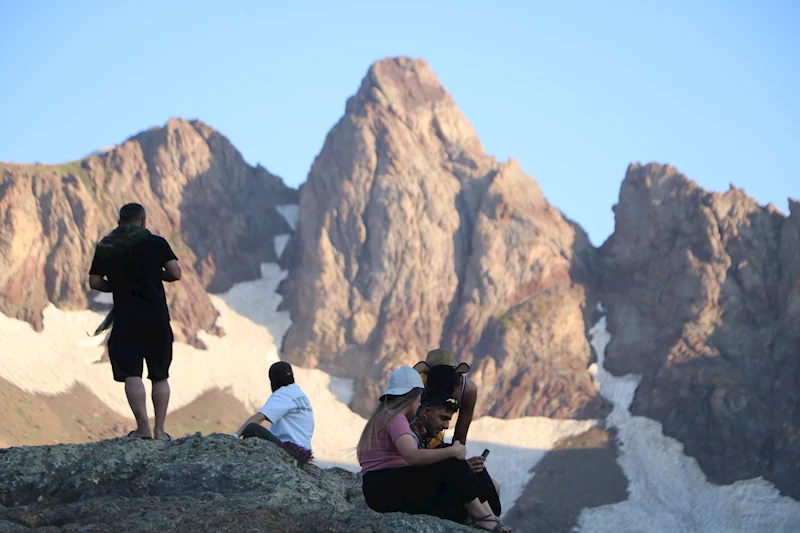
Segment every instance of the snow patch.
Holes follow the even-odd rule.
[[[88,157],[96,155],[101,155],[109,152],[117,148],[118,145],[107,145],[91,153],[86,157]]]
[[[748,533],[756,531],[795,533],[800,530],[800,502],[781,496],[775,486],[762,478],[740,481],[723,487],[709,483],[694,458],[684,455],[683,445],[675,439],[664,436],[661,424],[649,418],[631,415],[629,409],[641,377],[631,374],[617,378],[603,368],[605,350],[611,338],[606,328],[606,317],[602,317],[590,331],[591,343],[597,357],[597,363],[590,366],[590,370],[597,379],[599,393],[613,403],[613,409],[606,422],[618,430],[618,462],[629,481],[629,498],[625,502],[583,510],[578,520],[578,530],[583,533],[617,533],[621,532],[660,533],[680,532],[717,533]]]
[[[261,279],[234,284],[229,291],[218,296],[229,309],[242,317],[246,317],[256,324],[265,327],[275,345],[273,350],[264,345],[261,350],[267,349],[267,353],[272,356],[274,350],[274,362],[278,361],[278,354],[282,344],[282,340],[292,323],[289,312],[276,310],[284,298],[277,292],[278,285],[288,274],[288,270],[281,270],[276,263],[264,263],[260,265]]]
[[[597,420],[560,420],[541,417],[529,417],[505,420],[488,417],[483,417],[471,422],[467,443],[467,458],[474,457],[481,454],[484,449],[490,449],[490,454],[485,463],[490,475],[500,486],[500,499],[504,515],[510,510],[534,475],[533,469],[554,446],[558,440],[583,434],[597,424]]]
[[[299,204],[286,204],[276,206],[277,211],[281,214],[290,226],[294,232],[297,230],[299,215]]]
[[[113,293],[107,293],[99,292],[94,296],[93,301],[97,303],[109,305],[113,305]]]
[[[290,234],[282,234],[274,237],[274,246],[277,257],[280,259],[290,239]]]
[[[353,379],[342,378],[331,376],[331,379],[329,389],[333,395],[337,398],[337,400],[345,405],[349,405],[353,398],[355,385]]]

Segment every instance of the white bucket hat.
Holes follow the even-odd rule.
[[[424,385],[420,375],[416,370],[408,366],[403,366],[392,373],[388,379],[386,391],[380,397],[381,401],[386,396],[401,396],[416,388],[423,389]]]

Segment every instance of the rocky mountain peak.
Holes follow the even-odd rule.
[[[422,145],[443,144],[451,158],[456,158],[463,152],[472,156],[483,156],[483,148],[473,127],[458,109],[453,99],[444,88],[427,62],[403,57],[382,59],[371,66],[356,95],[349,99],[346,106],[346,114],[364,117],[373,116],[389,128],[396,121],[406,126],[413,134],[419,136]]]
[[[800,346],[800,307],[798,207],[793,201],[788,218],[772,205],[762,207],[744,191],[734,187],[723,193],[709,193],[668,165],[631,165],[623,182],[616,213],[616,231],[603,247],[601,299],[609,308],[609,331],[614,335],[606,351],[606,368],[617,374],[643,374],[631,411],[663,422],[665,434],[681,439],[688,454],[695,457],[711,480],[726,483],[762,475],[796,498],[800,491],[796,476],[800,459],[798,373],[797,351]]]
[[[793,218],[800,218],[800,201],[795,200],[789,197],[789,204],[790,216]]]
[[[575,264],[591,263],[592,250],[584,234],[547,203],[538,185],[513,162],[500,164],[484,153],[475,132],[425,62],[398,58],[380,61],[371,68],[356,95],[348,103],[345,115],[329,134],[300,194],[300,220],[292,269],[282,288],[294,323],[283,342],[284,357],[299,365],[318,367],[339,376],[354,378],[357,386],[353,407],[361,413],[369,412],[384,379],[396,365],[417,363],[432,347],[451,346],[462,360],[477,363],[472,377],[489,390],[501,379],[510,383],[523,374],[552,371],[551,358],[558,357],[569,369],[560,368],[574,378],[566,400],[559,405],[500,394],[486,397],[485,413],[504,403],[503,413],[571,416],[596,400],[587,370],[590,351],[584,335],[582,288],[560,304],[550,298],[551,307],[577,307],[564,329],[585,340],[545,354],[539,341],[521,351],[519,343],[502,343],[503,332],[495,332],[504,313],[535,296],[569,289]],[[541,368],[528,364],[535,358],[543,362]]]
[[[86,280],[96,241],[115,227],[119,206],[134,201],[146,206],[149,228],[169,240],[188,276],[167,290],[177,337],[199,346],[198,330],[215,331],[216,313],[206,293],[226,290],[234,283],[260,277],[259,263],[278,260],[272,237],[294,231],[274,207],[297,202],[297,192],[285,186],[281,180],[261,167],[250,167],[226,138],[202,122],[170,119],[165,126],[145,131],[104,152],[62,165],[34,165],[0,164],[0,216],[12,223],[7,224],[0,242],[0,312],[29,322],[39,331],[42,327],[42,310],[50,302],[63,309],[79,309],[96,306]]]

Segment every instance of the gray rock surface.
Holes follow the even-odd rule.
[[[236,440],[227,435],[215,434],[206,437],[199,435],[168,442],[117,439],[77,445],[64,445],[0,449],[0,531],[133,532],[158,531],[265,531],[307,533],[353,532],[366,533],[400,532],[447,533],[475,531],[471,528],[433,517],[398,513],[380,514],[369,509],[364,501],[358,475],[336,468],[325,471],[311,464],[301,466],[285,452],[273,444],[259,439]]]

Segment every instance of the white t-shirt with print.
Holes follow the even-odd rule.
[[[271,423],[270,432],[283,442],[290,441],[311,450],[311,439],[314,428],[313,414],[310,402],[307,397],[296,383],[294,383],[280,388],[271,395],[259,412],[265,415]]]

